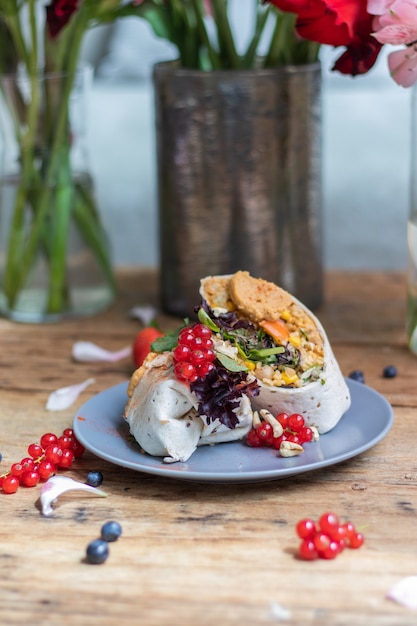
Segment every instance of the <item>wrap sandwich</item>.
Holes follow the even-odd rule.
[[[240,271],[232,275],[222,276],[209,276],[201,280],[200,292],[203,308],[216,327],[220,327],[224,336],[231,338],[239,346],[241,354],[248,364],[260,387],[258,394],[251,399],[255,409],[267,408],[274,416],[281,412],[302,414],[308,425],[314,425],[321,435],[334,428],[351,404],[350,393],[335,357],[323,326],[314,314],[296,298],[273,283],[250,276],[248,272]]]
[[[323,328],[319,321],[304,305],[283,289],[262,279],[253,278],[245,271],[225,276],[209,276],[201,280],[200,290],[201,302],[196,308],[200,329],[209,330],[213,361],[203,374],[197,368],[193,379],[183,379],[177,351],[182,341],[181,332],[192,330],[193,325],[184,327],[155,341],[143,364],[132,374],[128,389],[128,398],[123,417],[128,423],[132,434],[144,451],[154,456],[161,456],[165,462],[187,461],[198,446],[232,441],[244,438],[253,425],[254,410],[268,409],[273,417],[282,412],[302,414],[307,425],[314,426],[321,435],[335,426],[350,405],[350,394]]]

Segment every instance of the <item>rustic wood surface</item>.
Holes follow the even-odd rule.
[[[22,488],[12,496],[0,492],[0,625],[7,626],[17,624],[93,626],[102,625],[249,625],[281,623],[334,626],[416,626],[417,613],[385,598],[389,588],[403,577],[417,574],[415,534],[417,507],[416,415],[417,411],[417,358],[408,351],[405,341],[405,288],[402,274],[362,274],[339,272],[327,276],[325,305],[317,313],[326,328],[344,375],[357,368],[364,370],[367,384],[383,394],[392,403],[396,420],[386,439],[356,458],[328,468],[287,479],[248,485],[199,484],[168,480],[117,467],[86,452],[67,473],[84,482],[88,470],[102,470],[108,499],[75,493],[62,496],[52,518],[43,518],[36,504],[40,487]],[[120,273],[118,300],[111,310],[90,319],[47,325],[23,325],[0,319],[0,410],[2,471],[26,454],[26,446],[47,431],[59,431],[71,425],[77,406],[58,412],[45,411],[45,401],[52,390],[93,377],[97,380],[77,401],[78,406],[98,392],[128,379],[133,369],[129,359],[112,364],[84,364],[71,361],[71,347],[75,340],[89,340],[113,351],[129,344],[141,325],[127,314],[132,306],[156,301],[157,277],[150,271]],[[333,561],[302,562],[294,556],[298,544],[293,527],[305,515],[316,517],[331,509],[363,530],[367,542],[359,551],[347,550]],[[123,536],[110,546],[110,556],[103,566],[84,563],[85,548],[99,533],[102,523],[110,519],[117,519],[123,527]],[[383,379],[382,370],[387,363],[396,365],[400,374],[394,379]],[[177,326],[178,320],[160,315],[160,324],[166,329]],[[276,614],[277,604],[288,611],[287,617]]]

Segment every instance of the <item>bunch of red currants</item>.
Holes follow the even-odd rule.
[[[181,330],[178,339],[178,343],[173,352],[175,377],[179,380],[187,382],[194,382],[199,378],[203,378],[215,367],[213,363],[216,357],[213,347],[212,332],[208,327],[201,323],[197,323]]]
[[[46,433],[40,438],[40,442],[30,444],[27,449],[28,456],[24,458],[20,461],[12,464],[8,472],[0,476],[0,486],[4,493],[9,494],[15,493],[20,485],[27,487],[34,487],[41,481],[46,481],[52,476],[57,473],[58,469],[65,469],[71,467],[74,459],[81,456],[84,452],[84,447],[76,438],[72,429],[69,428],[64,430],[60,437],[52,433]]]
[[[350,522],[342,523],[337,515],[331,512],[327,512],[321,515],[317,523],[313,520],[309,518],[305,518],[299,521],[296,526],[296,532],[301,541],[298,552],[301,559],[306,560],[314,560],[318,558],[327,559],[333,559],[346,548],[356,549],[362,546],[364,542],[363,534],[357,531],[354,525]]]

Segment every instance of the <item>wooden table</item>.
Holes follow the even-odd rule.
[[[417,487],[417,358],[410,354],[404,341],[405,299],[404,277],[399,274],[352,274],[340,272],[327,276],[326,303],[318,313],[328,333],[344,374],[358,368],[364,371],[367,384],[384,395],[394,407],[395,423],[385,439],[363,454],[332,467],[286,479],[247,485],[200,484],[169,480],[114,466],[88,452],[75,462],[67,474],[84,482],[88,470],[102,470],[108,498],[97,498],[79,493],[63,496],[52,518],[43,517],[36,505],[40,487],[22,488],[14,495],[0,494],[0,623],[4,626],[16,624],[98,626],[127,624],[148,626],[247,625],[285,623],[301,625],[392,626],[397,624],[415,626],[417,614],[385,598],[390,587],[403,577],[417,574],[416,543]],[[112,309],[91,319],[41,326],[21,325],[0,319],[0,379],[1,469],[25,456],[26,446],[47,431],[60,431],[70,426],[77,407],[98,392],[128,379],[133,369],[129,359],[112,364],[84,364],[71,361],[71,347],[75,340],[88,340],[114,351],[130,343],[141,324],[127,316],[131,306],[156,301],[157,279],[151,271],[121,273],[119,298]],[[294,557],[298,544],[293,527],[302,516],[316,517],[329,509],[363,529],[367,543],[358,551],[346,550],[333,561],[304,562]],[[98,536],[103,521],[117,519],[123,526],[123,536],[110,546],[110,556],[104,565],[90,565],[83,561],[88,542]],[[71,409],[47,412],[44,405],[51,390],[87,379],[93,376],[97,382],[86,390]],[[398,377],[384,380],[382,370],[386,364],[397,365]],[[164,328],[174,328],[179,321],[163,315],[159,320]],[[286,619],[279,619],[278,606],[289,612]]]

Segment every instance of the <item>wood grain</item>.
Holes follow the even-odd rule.
[[[62,497],[52,519],[42,517],[36,504],[39,488],[21,489],[14,495],[0,494],[0,623],[5,626],[28,623],[52,626],[128,625],[160,626],[176,624],[190,626],[278,624],[277,604],[290,612],[284,623],[308,626],[415,626],[417,614],[386,599],[387,590],[402,577],[416,574],[417,463],[416,459],[417,361],[405,345],[405,278],[400,274],[361,274],[338,272],[327,276],[325,305],[317,313],[326,328],[344,374],[358,368],[364,371],[367,384],[386,396],[394,407],[395,421],[389,435],[372,449],[339,465],[283,480],[247,485],[196,484],[158,478],[111,465],[87,452],[67,473],[82,481],[90,469],[102,470],[107,499],[73,493]],[[157,276],[150,270],[120,273],[118,302],[109,311],[90,319],[41,326],[21,325],[0,319],[0,447],[3,470],[26,454],[26,446],[47,431],[59,431],[71,425],[76,406],[61,412],[47,412],[44,405],[51,390],[92,377],[97,381],[81,395],[80,403],[108,387],[127,380],[133,368],[129,360],[113,364],[82,364],[71,361],[71,346],[75,340],[90,340],[114,351],[130,343],[141,324],[128,316],[133,305],[157,302]],[[295,522],[305,515],[316,517],[330,508],[362,529],[367,541],[359,551],[346,551],[334,561],[303,562],[296,558]],[[99,535],[101,524],[112,518],[122,523],[123,536],[110,546],[110,556],[104,565],[95,566],[84,563],[85,545]],[[397,365],[400,375],[390,380],[382,378],[382,368],[389,363]],[[161,314],[159,323],[165,329],[178,325],[178,320]]]

